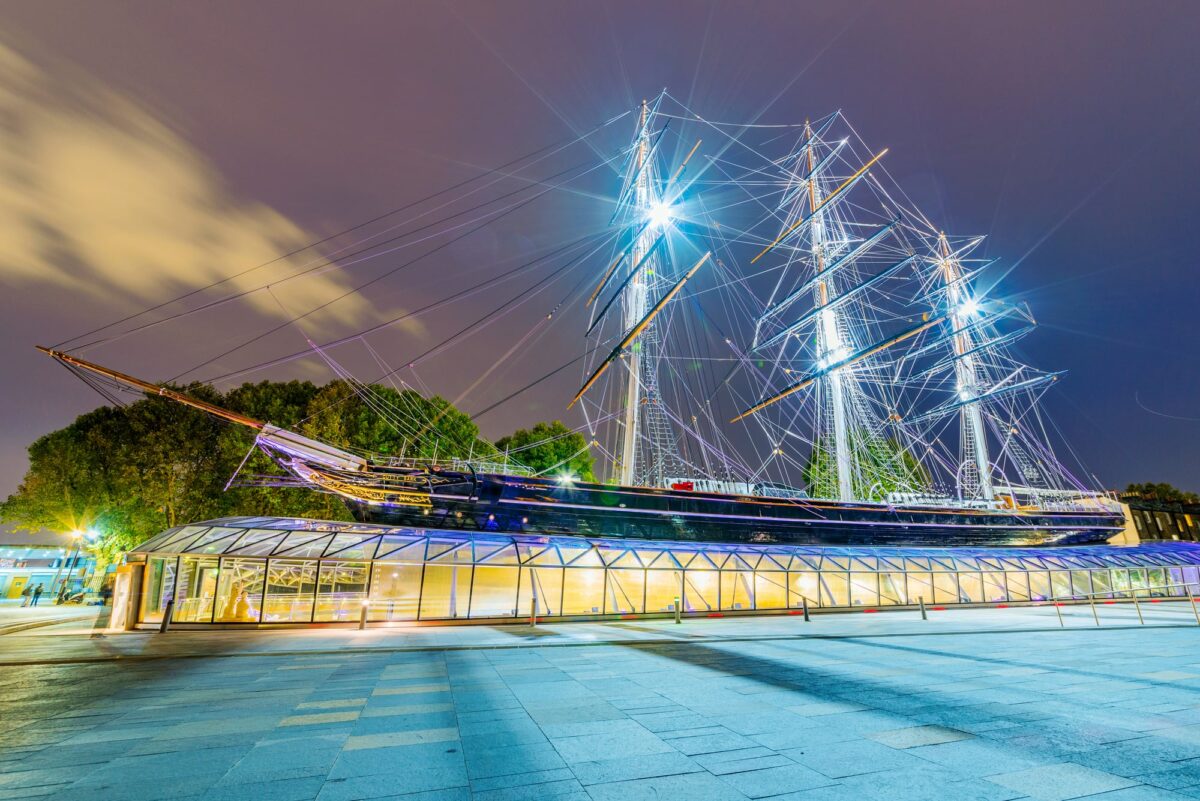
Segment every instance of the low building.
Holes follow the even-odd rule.
[[[1141,540],[1149,540],[1200,541],[1200,504],[1188,503],[1167,503],[1137,498],[1127,498],[1123,500],[1128,505],[1135,528]]]
[[[0,527],[0,600],[18,600],[26,587],[43,586],[45,598],[53,597],[66,581],[74,592],[82,589],[85,580],[94,570],[94,561],[87,552],[75,550],[75,537],[71,534],[43,530],[27,531],[4,525]]]
[[[844,547],[658,541],[415,529],[372,524],[257,517],[223,519],[172,528],[131,550],[114,594],[114,618],[130,626],[158,626],[170,605],[174,622],[181,624],[311,625],[437,621],[497,623],[530,619],[621,619],[643,616],[685,616],[798,613],[806,609],[871,609],[920,605],[1020,604],[1101,599],[1186,598],[1200,591],[1200,544],[1155,541],[1135,546],[954,548]]]

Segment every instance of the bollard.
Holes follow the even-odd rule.
[[[1197,609],[1196,599],[1194,594],[1190,594],[1189,596],[1194,614],[1196,618],[1198,626],[1200,624],[1200,610]]]
[[[169,599],[164,609],[164,612],[162,620],[160,624],[159,633],[166,633],[169,629],[173,613],[174,599]]]
[[[919,602],[920,611],[922,620],[927,620],[927,612],[923,596],[919,596],[918,600]]]
[[[537,623],[536,619],[537,611],[537,602],[536,598],[531,598],[530,623],[530,627],[536,627]]]
[[[1133,599],[1140,625],[1144,625],[1144,620],[1138,599],[1138,597],[1135,591],[1133,595]]]
[[[806,596],[802,596],[803,618],[805,622],[811,622],[811,619],[808,604],[808,600]]]
[[[369,600],[365,600],[362,602],[358,628],[360,630],[365,630],[368,616],[369,604]]]
[[[1059,622],[1061,627],[1065,628],[1065,624],[1063,618],[1061,610],[1061,603],[1056,600],[1053,601],[1056,610]]]
[[[1100,626],[1100,622],[1098,616],[1097,608],[1096,608],[1094,595],[1089,595],[1089,600],[1096,626]]]
[[[678,596],[673,599],[674,603],[674,619],[675,624],[681,624],[681,600]]]

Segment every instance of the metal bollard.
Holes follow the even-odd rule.
[[[1196,599],[1194,594],[1190,594],[1189,596],[1194,614],[1196,618],[1198,626],[1200,624],[1200,610],[1197,609]]]
[[[1100,626],[1100,621],[1099,621],[1097,608],[1095,604],[1095,600],[1094,595],[1089,595],[1089,600],[1091,607],[1096,626]]]
[[[811,619],[808,604],[808,600],[806,596],[802,596],[802,600],[803,618],[805,622],[811,622]]]
[[[921,616],[922,620],[927,620],[927,612],[923,596],[919,596],[918,599]]]
[[[160,624],[159,633],[166,633],[169,629],[172,618],[174,602],[174,599],[169,599],[164,609],[164,612],[162,620]]]
[[[362,603],[358,628],[360,630],[364,630],[366,627],[369,608],[369,601],[364,600]]]
[[[530,627],[536,627],[537,623],[536,619],[537,611],[537,602],[536,598],[531,598],[530,623]]]
[[[1138,597],[1135,590],[1133,595],[1133,599],[1140,625],[1144,625],[1144,620],[1138,599]]]
[[[1065,622],[1064,622],[1061,610],[1061,604],[1056,598],[1053,602],[1057,613],[1059,623],[1061,627],[1065,628]]]
[[[682,611],[681,606],[681,600],[678,596],[674,598],[674,620],[675,624],[681,624],[681,615]]]

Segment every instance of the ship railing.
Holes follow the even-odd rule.
[[[485,460],[451,458],[445,459],[394,457],[379,457],[376,461],[384,466],[399,468],[412,468],[436,470],[447,470],[459,472],[471,472],[526,476],[535,475],[528,467],[511,462],[500,462]]]

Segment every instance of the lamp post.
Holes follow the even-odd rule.
[[[69,585],[77,561],[81,552],[82,543],[85,539],[90,542],[98,536],[98,533],[92,529],[88,529],[85,531],[75,531],[72,533],[74,541],[74,549],[71,557],[68,563],[68,571],[62,585],[59,589],[56,597],[61,596],[63,588]]]

